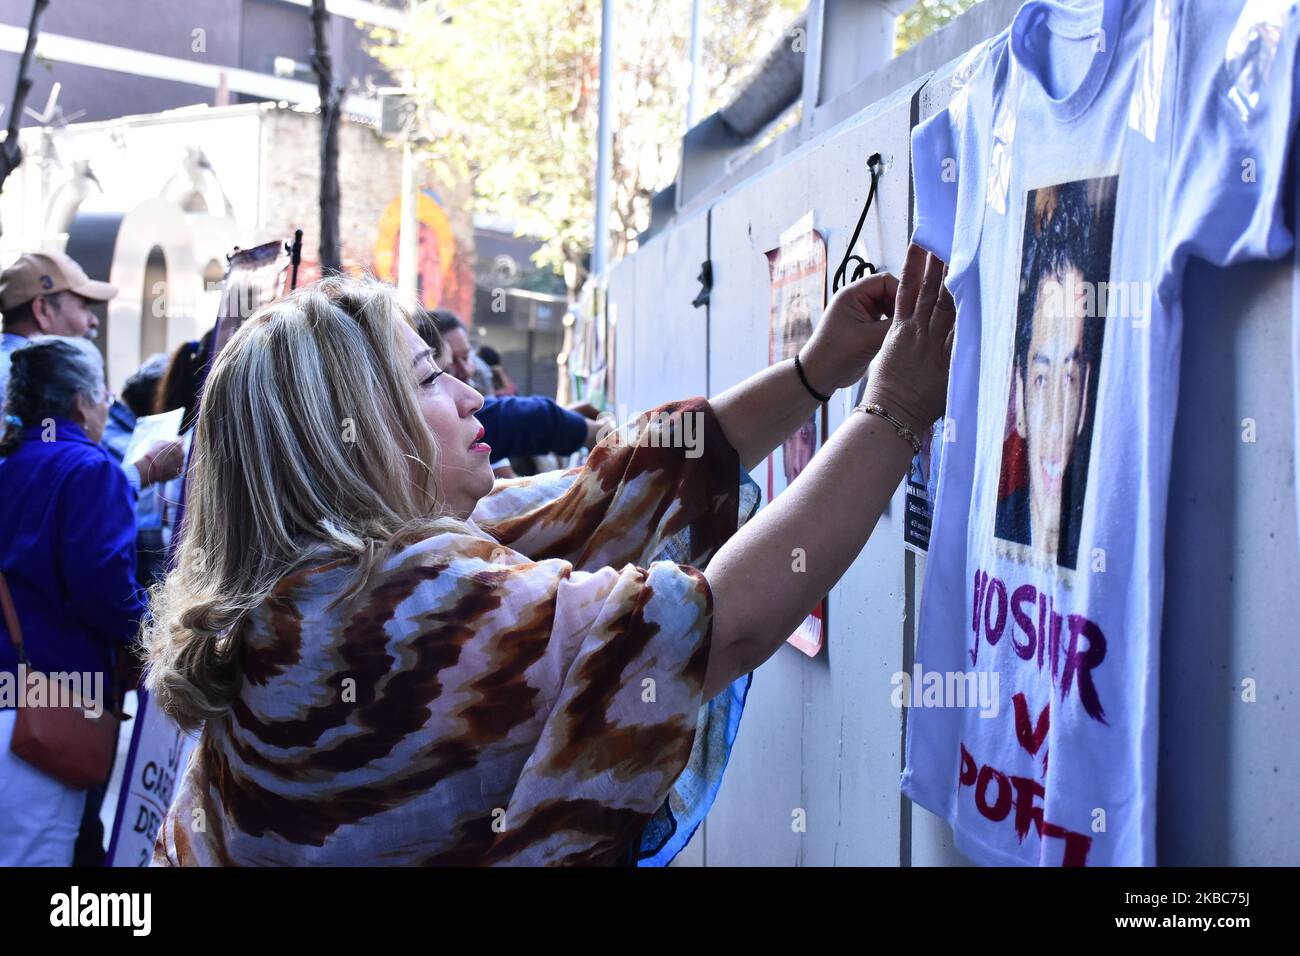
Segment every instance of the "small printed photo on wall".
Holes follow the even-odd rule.
[[[810,338],[825,309],[827,261],[825,237],[813,227],[813,214],[809,212],[781,234],[779,247],[766,253],[770,287],[769,340],[769,365],[793,359]],[[827,439],[827,410],[824,403],[767,458],[767,498],[769,502],[797,479]],[[787,641],[809,657],[818,655],[827,639],[827,600],[822,598]]]
[[[1031,190],[1027,195],[1011,373],[1002,442],[995,524],[1001,551],[1017,561],[1049,570],[1060,568],[1072,573],[1077,567],[1101,366],[1118,176],[1108,176],[1060,183]]]

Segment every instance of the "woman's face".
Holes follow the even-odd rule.
[[[105,386],[101,386],[95,396],[82,394],[77,396],[76,403],[78,421],[89,440],[98,444],[102,439],[112,398],[111,394]]]
[[[433,359],[432,352],[411,326],[403,322],[401,326],[403,336],[413,357],[418,401],[421,411],[439,449],[438,469],[435,478],[438,489],[450,509],[461,518],[469,517],[478,501],[491,491],[495,479],[490,464],[490,447],[480,441],[482,429],[474,415],[483,405],[483,397],[470,386],[443,372]]]

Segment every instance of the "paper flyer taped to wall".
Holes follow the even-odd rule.
[[[778,248],[767,252],[770,286],[769,366],[793,358],[808,340],[826,305],[827,250],[825,238],[813,228],[813,215],[811,211],[781,234]],[[828,437],[827,405],[822,404],[804,424],[767,458],[767,494],[769,502],[798,476]],[[809,656],[817,656],[826,640],[827,600],[823,598],[787,641]],[[792,565],[797,567],[802,555],[797,548],[792,553]]]

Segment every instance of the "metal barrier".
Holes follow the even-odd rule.
[[[1291,405],[1292,263],[1286,262],[1218,270],[1194,262],[1188,269],[1180,399],[1169,501],[1161,684],[1158,858],[1161,864],[1293,865],[1300,860],[1300,751],[1294,732],[1300,720],[1300,547],[1296,539],[1294,440]],[[769,292],[766,251],[777,247],[779,234],[810,209],[827,239],[832,266],[842,255],[869,185],[866,158],[879,151],[887,166],[861,241],[878,267],[898,273],[910,233],[909,131],[922,117],[945,106],[954,58],[1009,22],[1018,2],[988,0],[948,29],[815,111],[796,137],[774,145],[770,156],[747,162],[744,176],[700,193],[634,254],[611,266],[604,277],[616,330],[615,403],[634,411],[687,395],[715,395],[767,365]],[[905,715],[891,704],[891,675],[909,669],[925,562],[902,547],[903,494],[901,486],[867,546],[830,595],[827,648],[815,659],[785,647],[757,671],[733,757],[717,805],[680,862],[689,865],[961,865],[945,824],[899,795]],[[713,290],[706,307],[693,308],[703,261],[712,261]],[[852,396],[845,389],[829,406],[832,432],[848,413]],[[1243,701],[1242,682],[1251,678],[1258,688],[1255,703]],[[1242,441],[1244,419],[1252,419],[1255,441]]]

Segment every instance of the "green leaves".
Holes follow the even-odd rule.
[[[416,89],[439,134],[428,153],[443,172],[474,176],[474,192],[479,208],[513,220],[544,243],[536,264],[558,268],[567,259],[579,260],[592,241],[597,133],[600,33],[600,0],[476,0],[472,2],[423,2],[416,8],[410,29],[399,35],[377,30],[375,54],[403,83]],[[614,140],[611,228],[611,259],[633,249],[636,234],[648,226],[650,196],[675,178],[690,79],[689,60],[690,0],[619,0],[616,9],[613,98]],[[706,113],[724,104],[757,59],[802,9],[802,0],[714,0],[706,4],[702,95]]]
[[[917,2],[899,17],[896,37],[895,54],[900,53],[914,45],[925,37],[941,28],[981,0],[917,0]]]

